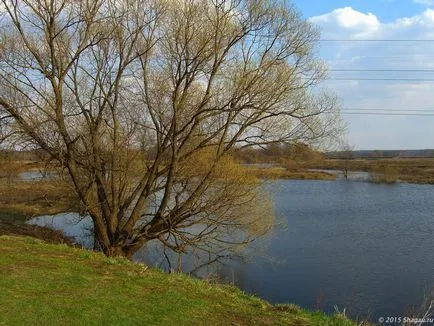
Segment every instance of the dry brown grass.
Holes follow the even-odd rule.
[[[270,168],[248,168],[249,171],[255,176],[260,179],[294,179],[317,180],[335,180],[336,178],[334,175],[326,173],[320,172],[314,172],[303,170],[299,170],[291,171],[284,168],[276,167]]]
[[[26,220],[39,215],[54,214],[67,211],[76,211],[79,207],[78,201],[72,188],[66,181],[60,180],[23,181],[18,178],[13,178],[5,177],[0,179],[0,235],[14,235],[29,236],[41,239],[51,243],[65,243],[71,245],[72,241],[62,234],[62,232],[39,226],[24,224]],[[20,172],[39,169],[41,164],[37,162],[21,161],[16,161],[16,171]]]
[[[388,175],[388,181],[390,176],[396,180],[400,180],[404,182],[424,184],[434,184],[434,158],[403,158],[385,159],[352,159],[348,160],[334,159],[325,160],[321,162],[317,162],[309,164],[309,168],[333,169],[340,170],[347,166],[348,170],[353,171],[364,171],[376,174],[384,174]]]
[[[66,244],[71,246],[75,245],[73,241],[65,236],[63,232],[51,229],[51,228],[34,225],[21,224],[5,223],[0,221],[0,235],[24,236],[28,236],[39,239],[43,240],[48,243],[61,244]]]
[[[74,192],[68,183],[60,180],[45,180],[41,181],[16,181],[9,183],[0,181],[0,220],[11,222],[21,222],[36,215],[54,214],[67,211],[75,210],[79,207],[77,198]]]
[[[11,182],[15,180],[21,172],[30,171],[37,171],[43,169],[43,164],[42,162],[26,160],[16,160],[8,157],[2,156],[0,159],[0,182]]]

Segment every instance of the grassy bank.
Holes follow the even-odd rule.
[[[378,158],[374,159],[327,159],[303,162],[299,164],[289,164],[288,168],[280,167],[270,167],[262,168],[250,167],[249,170],[257,177],[263,179],[294,179],[317,180],[335,180],[336,176],[329,173],[309,171],[309,169],[321,169],[334,170],[363,171],[371,173],[372,177],[372,182],[385,183],[393,183],[397,181],[419,184],[434,184],[434,158]]]
[[[78,211],[79,205],[73,191],[70,186],[60,180],[24,181],[17,179],[10,181],[0,178],[0,235],[21,235],[30,236],[53,243],[70,243],[70,240],[61,233],[48,228],[28,225],[23,222],[35,216],[42,215],[49,215],[67,211]]]
[[[309,180],[335,180],[337,176],[322,172],[317,172],[309,171],[301,169],[294,171],[279,167],[268,167],[266,168],[248,168],[250,172],[258,178],[263,179],[286,179]]]
[[[369,172],[380,177],[380,182],[382,177],[384,177],[386,182],[399,180],[404,182],[422,184],[434,184],[434,158],[378,158],[374,159],[328,159],[320,161],[308,163],[305,167],[310,168],[343,170],[345,167],[350,171],[364,171]]]
[[[9,182],[0,179],[0,220],[7,222],[22,222],[31,217],[41,215],[54,214],[75,209],[79,206],[77,198],[72,187],[62,180],[20,181],[22,180],[16,180]]]
[[[292,305],[273,306],[267,302],[243,293],[235,287],[212,284],[178,274],[165,274],[160,271],[132,263],[125,259],[107,258],[100,254],[62,245],[47,244],[32,238],[0,236],[0,271],[3,276],[0,280],[0,324],[11,325],[301,325],[356,325],[355,323],[340,316],[329,317],[319,312],[309,312]]]
[[[43,162],[39,161],[25,160],[18,160],[11,157],[5,157],[0,154],[0,180],[7,180],[9,181],[17,177],[20,173],[28,171],[38,171],[44,168]]]

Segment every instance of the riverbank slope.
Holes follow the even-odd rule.
[[[158,270],[139,265],[122,258],[107,258],[101,254],[61,245],[48,244],[34,238],[24,237],[0,236],[0,243],[0,289],[0,324],[11,325],[212,325],[332,325],[352,326],[357,324],[340,316],[326,316],[319,312],[308,312],[294,305],[284,305],[274,306],[265,301],[246,294],[231,286],[213,284],[179,274],[166,274]]]

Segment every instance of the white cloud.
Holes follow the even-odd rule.
[[[397,30],[401,30],[408,35],[412,33],[420,38],[425,35],[416,35],[416,32],[421,32],[426,35],[428,34],[433,35],[434,29],[429,29],[434,27],[434,9],[427,9],[419,15],[408,17],[401,17],[390,23],[381,23],[375,14],[369,13],[362,13],[349,7],[337,9],[329,13],[323,15],[312,17],[309,20],[322,28],[323,38],[332,38],[343,37],[355,39],[374,38],[382,38],[389,35],[396,34]]]
[[[434,0],[413,0],[414,3],[423,5],[428,6],[434,6]]]
[[[344,8],[340,8],[335,10],[330,13],[319,16],[313,17],[310,20],[314,23],[322,26],[326,26],[330,29],[337,30],[341,29],[344,30],[348,30],[349,32],[364,33],[368,34],[374,32],[378,29],[381,24],[377,17],[371,13],[366,14],[359,12],[349,7]]]
[[[339,95],[345,108],[384,109],[402,110],[402,113],[409,113],[411,109],[428,109],[434,111],[434,81],[372,81],[364,80],[354,81],[332,80],[337,78],[350,79],[427,79],[434,80],[434,73],[425,70],[434,70],[434,42],[365,42],[321,42],[321,54],[331,69],[345,69],[416,70],[424,70],[424,72],[380,71],[374,72],[330,72],[331,80],[327,81],[327,86]],[[323,39],[350,40],[413,40],[434,39],[434,9],[427,9],[419,14],[409,17],[402,17],[392,22],[384,23],[372,13],[363,13],[349,7],[345,7],[320,16],[313,17],[309,20],[321,27]],[[397,116],[343,115],[349,123],[349,142],[358,148],[366,149],[434,148],[434,116]]]

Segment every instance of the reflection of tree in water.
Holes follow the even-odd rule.
[[[52,216],[40,216],[33,219],[28,222],[30,224],[49,227],[56,230],[62,231],[67,237],[71,238],[78,244],[86,248],[92,249],[94,247],[93,226],[92,221],[89,216],[83,216],[79,214],[75,213],[63,213]]]

